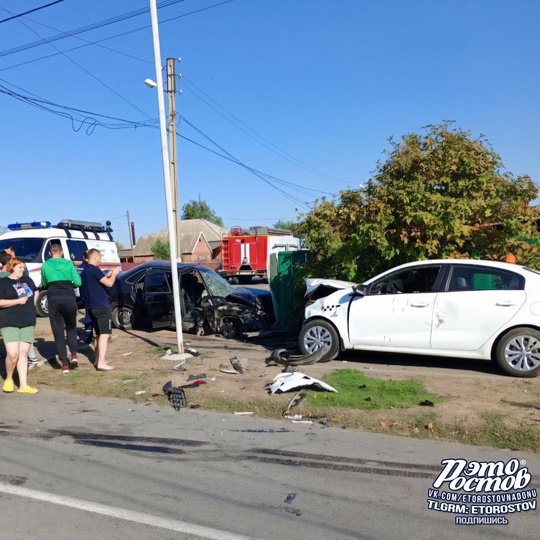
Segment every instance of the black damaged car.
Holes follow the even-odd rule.
[[[215,272],[204,266],[182,263],[177,263],[180,288],[180,299],[183,331],[199,335],[216,333],[228,338],[235,338],[246,332],[254,332],[270,328],[275,322],[271,292],[263,290],[233,287]],[[110,293],[113,325],[120,329],[130,329],[134,327],[145,327],[160,328],[174,326],[175,321],[172,288],[171,265],[165,261],[150,261],[120,274]]]

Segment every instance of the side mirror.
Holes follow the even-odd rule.
[[[365,284],[361,283],[362,284],[357,284],[353,286],[353,293],[364,296],[367,288]]]

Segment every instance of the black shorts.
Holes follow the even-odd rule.
[[[110,334],[112,333],[112,323],[111,312],[110,308],[101,308],[97,309],[90,309],[89,313],[92,323],[97,335]]]

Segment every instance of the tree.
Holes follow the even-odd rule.
[[[184,205],[183,204],[181,219],[204,219],[221,227],[223,227],[223,220],[209,206],[205,201],[197,200],[191,200]]]
[[[504,170],[501,160],[484,137],[473,139],[469,133],[452,127],[450,123],[426,127],[426,134],[406,134],[398,143],[391,139],[386,162],[377,164],[373,178],[368,181],[366,188],[358,191],[343,191],[337,200],[329,201],[323,199],[301,224],[301,233],[310,249],[315,252],[313,270],[328,276],[360,280],[396,265],[414,260],[459,257],[477,257],[502,261],[509,252],[515,254],[520,263],[536,266],[540,263],[538,221],[540,216],[536,207],[529,205],[538,195],[537,187],[528,176],[515,176]]]
[[[117,241],[115,242],[117,249],[117,251],[120,251],[126,249],[124,245],[121,242]]]
[[[156,260],[170,260],[170,250],[169,243],[158,238],[153,245],[151,249],[152,254]]]
[[[294,235],[296,234],[295,230],[296,231],[299,225],[299,223],[295,221],[291,220],[279,220],[271,226],[274,228],[279,229],[289,230]]]

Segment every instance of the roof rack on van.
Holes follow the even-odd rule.
[[[61,220],[56,226],[56,227],[64,229],[69,238],[71,235],[69,230],[78,230],[82,232],[84,237],[88,238],[87,232],[94,233],[96,239],[99,239],[98,233],[106,233],[112,242],[112,235],[109,233],[113,232],[110,226],[112,222],[107,221],[105,225],[98,222],[94,222],[66,219]]]

